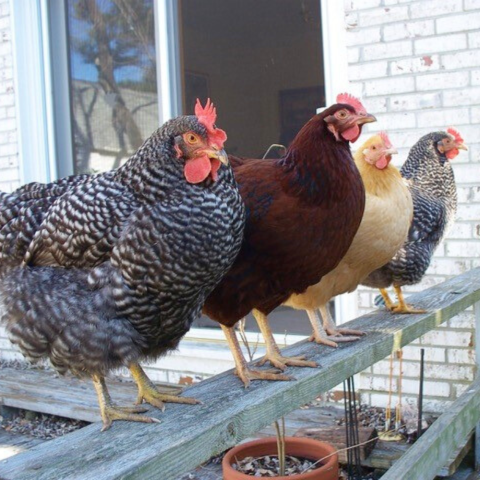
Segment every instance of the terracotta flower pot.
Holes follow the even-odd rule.
[[[232,467],[233,464],[247,457],[260,457],[266,455],[277,455],[277,441],[275,437],[248,442],[237,446],[230,450],[224,457],[222,462],[223,476],[224,480],[251,480],[255,477],[239,472]],[[337,451],[331,444],[307,438],[295,437],[285,437],[285,447],[286,455],[290,455],[316,461]],[[319,468],[307,473],[296,475],[273,477],[279,480],[338,480],[338,455],[335,454],[325,460],[326,463]]]

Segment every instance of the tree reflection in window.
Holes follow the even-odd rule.
[[[71,101],[74,142],[74,173],[102,171],[120,166],[158,126],[158,109],[156,71],[153,0],[68,0],[68,25]]]

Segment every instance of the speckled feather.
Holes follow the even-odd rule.
[[[0,269],[3,316],[12,341],[33,361],[46,356],[59,371],[70,370],[78,374],[104,374],[111,369],[162,354],[176,346],[200,312],[204,300],[231,265],[240,248],[244,223],[244,209],[231,168],[220,167],[218,181],[207,180],[195,186],[184,180],[183,159],[177,159],[173,146],[173,137],[191,129],[204,136],[206,129],[193,117],[181,117],[167,123],[150,137],[133,157],[118,170],[93,176],[74,185],[48,207],[21,264]],[[1,232],[8,237],[7,226]]]
[[[447,136],[446,132],[439,131],[425,135],[411,148],[407,159],[401,170],[401,174],[406,180],[413,200],[414,214],[407,241],[388,264],[369,275],[363,284],[369,286],[379,288],[386,288],[391,285],[401,286],[416,284],[421,280],[430,264],[433,253],[448,231],[455,219],[457,204],[457,195],[453,169],[445,155],[440,153],[436,147],[437,142]]]

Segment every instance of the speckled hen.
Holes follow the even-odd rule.
[[[160,356],[175,347],[199,315],[205,299],[233,263],[241,245],[244,223],[244,207],[223,147],[226,133],[214,126],[216,111],[209,102],[204,110],[198,102],[195,116],[184,116],[167,122],[118,170],[92,176],[75,177],[55,185],[28,187],[1,198],[2,223],[0,229],[1,245],[0,291],[4,313],[3,318],[11,339],[30,360],[47,357],[58,370],[92,377],[98,394],[104,428],[108,428],[113,420],[120,419],[150,422],[155,420],[139,414],[144,407],[116,407],[110,399],[104,377],[111,369],[128,366],[139,388],[139,402],[145,401],[163,409],[163,402],[198,403],[194,399],[161,395],[139,366],[139,361]],[[18,227],[23,223],[29,227],[25,236]]]
[[[401,174],[406,181],[413,200],[413,218],[409,231],[407,240],[389,263],[370,274],[362,284],[380,289],[387,308],[395,313],[423,313],[424,310],[413,308],[405,303],[401,286],[416,284],[421,281],[429,266],[434,252],[455,220],[457,201],[456,187],[453,170],[450,163],[459,153],[460,149],[467,149],[459,132],[452,127],[444,131],[432,132],[422,137],[411,149],[407,159],[401,170]],[[398,298],[397,306],[392,302],[386,290],[392,283]]]

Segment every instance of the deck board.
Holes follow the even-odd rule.
[[[254,382],[249,389],[244,389],[231,372],[221,374],[186,389],[185,394],[198,398],[203,404],[194,406],[168,405],[165,414],[154,410],[150,413],[163,422],[159,424],[137,424],[122,422],[115,423],[109,431],[100,434],[100,426],[95,424],[11,458],[0,464],[0,477],[10,480],[18,479],[53,480],[73,477],[77,480],[91,479],[93,474],[101,480],[138,478],[142,480],[177,477],[251,435],[274,420],[296,409],[314,399],[321,393],[329,390],[345,379],[361,371],[411,342],[480,300],[480,269],[475,269],[408,298],[417,307],[430,309],[428,313],[416,315],[394,315],[380,311],[365,315],[345,324],[344,327],[366,331],[367,335],[356,342],[342,345],[336,350],[304,341],[286,348],[284,352],[289,355],[304,355],[320,363],[320,368],[288,368],[286,372],[297,377],[295,382]]]

